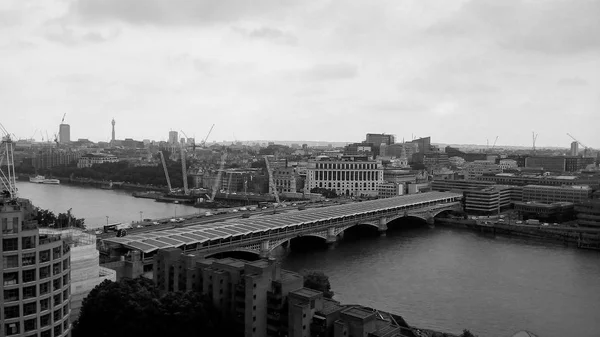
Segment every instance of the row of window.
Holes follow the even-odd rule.
[[[358,181],[379,180],[380,176],[380,171],[314,171],[314,180],[326,180],[349,181]]]
[[[54,263],[52,266],[52,273],[51,275],[50,265],[41,267],[39,268],[37,274],[35,269],[29,269],[21,271],[21,282],[26,283],[36,281],[39,276],[40,280],[50,277],[52,275],[56,276],[64,271],[69,269],[70,264],[68,257],[61,262]],[[7,286],[19,284],[19,270],[14,272],[4,272],[4,285]]]
[[[18,233],[18,229],[19,219],[18,217],[13,217],[11,222],[10,220],[10,223],[8,218],[3,218],[1,219],[2,225],[2,233],[5,234],[9,234]]]
[[[3,268],[14,268],[19,267],[19,257],[20,256],[16,255],[3,256]],[[25,266],[32,265],[36,264],[36,258],[38,253],[34,252],[29,253],[22,253],[20,261],[21,261],[21,266]],[[45,263],[51,261],[51,250],[45,250],[39,252],[39,263]],[[52,254],[54,257],[54,259],[58,259],[62,257],[61,247],[57,247],[52,250]],[[5,240],[11,240],[10,238]]]
[[[21,317],[20,309],[20,305],[14,305],[5,307],[4,314],[4,319],[12,319]],[[23,316],[26,316],[38,313],[38,301],[34,302],[23,304]],[[67,303],[64,307],[54,310],[53,315],[54,321],[57,322],[69,313],[69,304]],[[66,290],[61,294],[53,295],[52,301],[54,302],[54,306],[58,306],[62,303],[62,299],[68,299],[68,291]],[[50,297],[39,300],[39,312],[43,312],[50,309]],[[47,326],[50,322],[50,314],[40,316],[40,326]]]
[[[317,163],[316,166],[317,169],[377,169],[378,164],[374,163]]]
[[[5,302],[16,301],[21,299],[19,287],[14,289],[5,289],[3,294]],[[36,284],[31,286],[23,287],[22,290],[22,300],[38,297],[38,289]],[[63,285],[68,285],[69,279],[69,275],[64,275],[62,278],[58,277],[52,281],[52,292],[62,289]],[[39,284],[39,296],[50,293],[50,281],[43,283]],[[69,288],[67,287],[62,293],[64,299],[68,298]],[[60,294],[55,295],[55,304],[62,302],[63,298],[56,297],[62,295]]]

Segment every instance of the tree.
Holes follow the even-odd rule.
[[[329,277],[322,272],[318,271],[304,270],[302,274],[304,278],[304,287],[323,292],[325,298],[329,298],[329,299],[333,298],[334,293],[331,289],[330,280],[329,282]]]
[[[464,329],[462,335],[461,333],[460,337],[476,337],[475,335],[468,330],[466,329]]]
[[[184,292],[171,293],[161,296],[151,280],[143,278],[125,279],[118,282],[104,281],[93,289],[84,300],[78,320],[74,323],[73,332],[73,337],[86,336],[94,337],[107,336],[115,337],[136,336],[155,337],[162,336],[232,336],[231,324],[224,321],[223,316],[213,304],[210,299],[196,292]]]
[[[51,211],[46,209],[36,208],[36,213],[33,218],[33,219],[37,221],[40,227],[49,227],[58,228],[75,227],[85,229],[84,220],[83,218],[76,218],[72,213],[70,208],[66,213],[60,213],[56,215]]]

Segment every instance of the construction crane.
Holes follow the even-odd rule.
[[[65,116],[66,118],[66,113],[64,113],[62,119],[61,118],[61,123],[59,124],[58,135],[56,132],[54,135],[54,141],[56,144],[57,149],[58,149],[60,144],[58,136],[60,133],[60,124],[63,124],[64,122]]]
[[[183,185],[184,193],[185,195],[189,195],[188,182],[187,176],[186,159],[184,148],[184,144],[182,141],[180,148],[181,157],[182,173]]]
[[[536,133],[532,131],[533,147],[533,151],[535,154],[536,148],[536,142],[538,135],[537,133],[536,135]]]
[[[208,133],[204,139],[201,144],[202,148],[205,148],[206,146],[206,142],[212,131],[215,125],[216,124],[213,124],[210,129]]]
[[[182,130],[179,131],[185,136],[187,142],[188,141],[190,140],[188,139],[192,139],[193,141],[191,145],[192,145],[193,153],[194,154],[195,154],[195,150],[197,145],[195,142],[195,139],[188,137],[186,133]]]
[[[269,187],[270,191],[269,192],[272,190],[276,200],[277,205],[276,206],[280,204],[280,201],[278,193],[276,186],[274,182],[272,171],[268,158],[268,156],[264,156],[265,161],[268,174],[269,178]]]
[[[167,182],[169,194],[170,193],[172,192],[172,189],[170,179],[168,173],[167,167],[164,155],[162,151],[159,151],[165,175]]]
[[[491,149],[492,150],[495,148],[497,141],[499,137],[500,136],[496,136],[495,140]]]
[[[577,139],[573,136],[571,134],[567,133],[567,135],[584,148],[584,157],[587,157],[588,151],[588,150],[592,148],[590,148],[584,144],[582,143]]]
[[[1,137],[0,150],[0,198],[4,198],[12,200],[16,199],[17,197],[16,178],[14,164],[14,155],[13,142],[9,133],[0,122],[0,131],[2,138]],[[4,162],[6,157],[6,165]]]
[[[224,151],[221,157],[221,159],[220,166],[218,171],[217,176],[213,185],[212,191],[210,199],[211,202],[214,201],[222,176],[226,158],[227,158],[227,151]]]
[[[228,172],[229,177],[228,180],[227,192],[226,197],[229,197],[229,195],[231,191],[231,184],[233,175],[232,172]]]

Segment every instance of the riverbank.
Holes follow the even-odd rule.
[[[144,185],[134,184],[123,182],[116,182],[90,179],[86,178],[64,177],[53,177],[51,178],[60,180],[61,184],[69,185],[82,186],[87,186],[102,189],[118,189],[136,191],[145,191],[162,192],[166,192],[166,187],[155,186],[149,185]],[[29,175],[18,174],[18,181],[29,181]]]
[[[480,221],[469,219],[456,219],[442,218],[440,219],[435,219],[435,225],[445,226],[468,229],[483,233],[498,234],[508,236],[524,237],[539,240],[557,242],[583,249],[587,249],[600,250],[600,229],[556,226],[520,225],[513,223],[490,222],[486,223]]]

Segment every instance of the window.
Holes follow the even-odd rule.
[[[3,257],[3,267],[6,268],[14,268],[19,266],[19,262],[18,255],[13,255],[11,256],[7,256]]]
[[[40,337],[51,337],[51,330],[44,330],[46,331],[42,331]],[[45,325],[40,325],[43,326]]]
[[[18,272],[12,272],[10,273],[4,273],[4,286],[15,285],[19,283],[18,274]]]
[[[50,323],[50,314],[47,314],[40,317],[40,325],[41,327],[48,326]],[[43,336],[43,333],[42,334]]]
[[[2,233],[5,234],[11,234],[18,233],[18,216],[17,218],[13,218],[12,224],[11,222],[10,225],[7,218],[3,218],[2,221]]]
[[[54,327],[54,336],[59,336],[62,332],[62,325],[58,325]]]
[[[36,253],[34,252],[32,253],[23,253],[22,256],[22,264],[23,266],[34,265],[36,262]]]
[[[69,290],[68,288],[64,290],[63,293],[63,298],[64,300],[68,299],[69,295]]]
[[[37,303],[35,302],[30,303],[24,304],[23,309],[24,316],[35,314],[37,311]]]
[[[49,292],[50,282],[47,282],[40,284],[40,295],[47,294]]]
[[[22,277],[23,283],[32,282],[36,280],[36,271],[35,269],[31,269],[29,270],[23,270],[22,273]]]
[[[70,266],[70,263],[69,258],[67,258],[63,260],[63,270],[68,270]]]
[[[306,325],[303,325],[303,330],[306,330]]]
[[[311,300],[310,306],[311,304],[311,309],[314,309],[315,307],[315,300]]]
[[[37,328],[37,318],[32,318],[34,319],[25,320],[24,323],[24,331],[26,332],[34,330]]]
[[[53,266],[53,274],[56,275],[60,273],[61,271],[61,264],[59,263],[54,263]]]
[[[7,336],[14,335],[16,335],[20,333],[20,328],[19,330],[20,325],[18,322],[16,323],[11,323],[5,324],[5,331]]]
[[[5,307],[4,312],[4,319],[7,319],[16,318],[20,316],[20,310],[19,305],[17,305],[13,306]]]
[[[23,290],[23,299],[33,298],[37,296],[36,293],[36,286],[34,285],[35,286],[24,287]]]
[[[53,259],[56,259],[61,257],[62,256],[62,252],[61,247],[56,247],[52,249],[53,253]]]
[[[69,280],[69,274],[65,274],[63,277],[63,284],[68,284]]]
[[[31,249],[36,247],[35,242],[35,236],[31,236],[29,237],[22,237],[22,249]]]
[[[62,284],[62,278],[59,277],[53,280],[53,291],[55,291],[61,288]]]
[[[19,300],[19,289],[12,289],[10,290],[4,290],[4,300],[7,301],[12,301]]]
[[[13,238],[9,239],[3,239],[3,251],[13,251],[18,250],[18,238]]]
[[[66,330],[68,329],[69,325],[69,321],[67,320],[66,319],[63,323],[63,329]]]
[[[54,321],[55,323],[59,321],[62,317],[62,310],[60,309],[58,309],[54,311],[53,315]]]
[[[39,268],[39,279],[41,280],[50,277],[50,266],[45,266],[47,267],[43,267]]]
[[[253,322],[257,321],[256,320],[256,316],[253,316]]]
[[[60,293],[56,295],[55,294],[53,298],[54,304],[54,306],[60,305],[60,304],[62,301],[62,294]]]
[[[50,250],[46,250],[44,251],[40,251],[39,253],[39,257],[40,263],[50,262]]]
[[[45,299],[40,300],[40,311],[44,311],[49,309],[49,298],[45,298]]]

